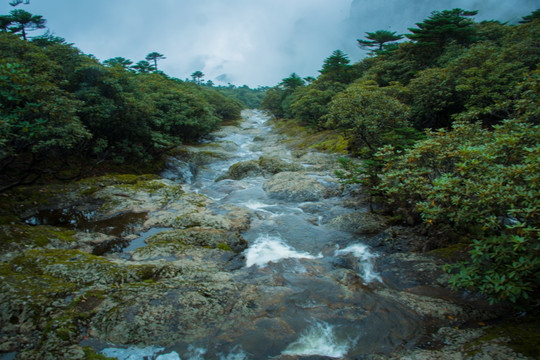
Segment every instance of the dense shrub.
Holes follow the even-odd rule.
[[[410,215],[409,220],[421,221],[435,233],[444,230],[450,235],[448,240],[460,238],[470,243],[470,259],[456,267],[452,283],[455,287],[473,288],[489,296],[492,301],[507,299],[518,303],[538,290],[539,259],[538,213],[540,195],[538,180],[540,105],[540,24],[536,12],[517,25],[504,24],[494,21],[475,23],[470,17],[477,12],[455,9],[434,12],[407,36],[412,41],[400,43],[374,54],[351,66],[336,67],[335,71],[348,78],[334,94],[326,93],[321,85],[330,82],[325,72],[308,86],[297,91],[290,107],[293,116],[302,123],[347,132],[352,138],[349,142],[352,155],[360,155],[360,160],[340,159],[342,170],[337,172],[344,182],[362,183],[366,191],[391,205],[391,209]],[[267,108],[282,110],[283,98],[276,89],[268,94],[273,106]],[[426,132],[426,139],[415,130]],[[322,67],[327,70],[329,64],[327,60]]]
[[[409,120],[410,113],[409,108],[398,100],[388,95],[376,86],[370,86],[360,83],[352,85],[342,92],[336,95],[328,106],[329,110],[325,126],[329,128],[339,128],[350,130],[356,141],[356,145],[359,153],[368,154],[375,152],[378,147],[393,142],[396,129],[409,127]]]
[[[41,174],[56,174],[62,166],[73,167],[75,160],[81,167],[111,161],[117,163],[142,163],[150,164],[159,157],[162,152],[183,142],[195,142],[217,127],[223,119],[229,120],[240,116],[241,105],[211,88],[171,79],[162,73],[137,74],[121,66],[104,66],[91,56],[84,55],[77,49],[58,38],[43,37],[34,42],[25,41],[14,35],[0,31],[0,86],[0,188],[36,178]]]
[[[471,245],[471,260],[460,266],[460,272],[452,279],[452,284],[461,287],[474,287],[494,300],[507,299],[514,301],[520,298],[526,298],[537,284],[540,269],[538,231],[539,224],[537,211],[540,206],[540,168],[538,162],[540,155],[540,126],[516,120],[506,120],[489,131],[479,123],[456,122],[450,130],[427,131],[428,138],[399,155],[388,145],[377,154],[379,160],[386,164],[380,175],[379,189],[387,196],[389,202],[396,207],[406,208],[419,214],[425,223],[434,226],[442,225],[449,226],[458,232],[475,234],[476,239]]]

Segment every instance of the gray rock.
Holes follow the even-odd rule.
[[[206,227],[236,231],[246,230],[249,226],[250,222],[249,210],[233,205],[225,205],[215,206],[216,211],[219,211],[219,214],[210,209],[210,205],[214,205],[214,201],[202,195],[198,194],[189,193],[182,196],[162,209],[153,213],[151,217],[143,224],[144,228],[157,227],[171,227],[175,228]]]
[[[255,160],[248,161],[244,161],[233,164],[228,170],[227,173],[215,180],[218,181],[225,179],[240,180],[249,177],[254,177],[262,175],[263,171],[259,165],[259,162]]]
[[[234,152],[236,149],[235,145],[228,142],[216,142],[218,143],[205,144],[197,146],[185,146],[179,147],[173,152],[172,156],[176,157],[191,164],[193,164],[197,166],[209,164],[217,160],[227,160],[235,157]]]
[[[260,166],[263,170],[265,174],[273,175],[282,172],[291,172],[300,171],[304,169],[301,165],[294,163],[288,162],[279,158],[275,156],[261,156],[258,161]]]
[[[291,163],[274,156],[261,156],[258,161],[254,160],[244,161],[233,164],[225,174],[217,179],[216,182],[225,179],[230,179],[239,180],[250,177],[263,176],[270,176],[282,172],[289,172],[300,171],[304,169],[301,165],[295,163]]]
[[[352,213],[344,214],[331,219],[326,226],[342,231],[363,234],[373,234],[382,230],[385,226],[385,218],[379,215],[367,212],[356,212]]]
[[[184,246],[193,246],[211,248],[216,248],[233,251],[239,253],[245,250],[248,245],[247,241],[237,232],[229,232],[225,230],[219,229],[199,227],[193,227],[193,228],[178,230],[174,230],[160,233],[146,240],[147,244],[160,244],[177,243]]]
[[[291,201],[316,201],[333,196],[337,196],[340,192],[339,184],[333,180],[320,179],[318,177],[297,172],[282,172],[273,176],[263,185],[263,189],[267,192],[270,197]]]

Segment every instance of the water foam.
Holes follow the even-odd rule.
[[[258,210],[268,212],[270,211],[264,209],[265,207],[272,206],[272,205],[267,204],[254,200],[250,200],[242,204],[241,202],[241,204],[250,209],[254,210]]]
[[[221,354],[220,356],[220,360],[244,360],[248,359],[247,354],[243,351],[240,349],[232,349],[234,350],[230,353],[226,355]]]
[[[277,262],[280,260],[288,258],[300,258],[313,259],[322,257],[322,255],[314,256],[308,253],[297,251],[288,245],[279,237],[265,234],[258,237],[252,245],[245,251],[246,265],[248,267],[255,265],[262,267],[266,266],[269,262]]]
[[[340,339],[336,336],[334,327],[326,322],[316,322],[298,339],[294,342],[288,345],[286,349],[281,353],[284,355],[299,355],[301,356],[316,355],[324,356],[334,358],[341,358],[346,355],[350,347],[351,339]]]
[[[100,352],[107,357],[115,358],[119,360],[140,360],[145,359],[168,360],[181,360],[179,355],[174,350],[170,353],[166,354],[161,354],[156,357],[157,354],[165,349],[160,347],[148,346],[150,347],[140,348],[133,347],[123,348],[105,348]]]
[[[368,246],[363,244],[354,244],[350,245],[343,249],[336,250],[334,255],[336,256],[352,254],[353,256],[357,258],[361,261],[358,267],[358,271],[365,283],[369,283],[376,280],[382,283],[382,280],[379,275],[374,269],[372,259],[378,256],[370,252]]]

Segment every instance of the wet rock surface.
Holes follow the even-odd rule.
[[[321,178],[314,175],[295,172],[282,172],[273,176],[263,185],[263,189],[267,192],[269,196],[277,199],[281,199],[289,201],[303,202],[310,201],[319,201],[323,199],[338,195],[340,192],[340,185],[333,179]]]
[[[3,285],[0,294],[0,354],[12,354],[18,359],[81,359],[112,346],[141,359],[142,350],[184,359],[255,359],[271,357],[277,359],[431,359],[466,358],[473,355],[479,359],[527,358],[509,349],[507,340],[498,336],[480,342],[486,328],[466,325],[495,318],[498,312],[474,297],[467,298],[448,289],[448,275],[441,271],[443,261],[434,255],[413,253],[425,238],[398,226],[389,226],[383,217],[368,212],[360,187],[342,187],[332,174],[336,164],[335,155],[288,149],[282,142],[283,136],[270,131],[264,114],[248,111],[242,124],[222,128],[208,144],[178,148],[161,177],[155,176],[114,175],[87,179],[52,190],[36,190],[44,196],[35,206],[21,207],[17,218],[7,216],[0,227],[0,279]]]

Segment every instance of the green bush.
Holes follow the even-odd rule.
[[[409,127],[408,119],[410,114],[409,108],[398,100],[388,95],[381,89],[376,86],[356,83],[334,97],[328,107],[329,111],[327,117],[326,128],[339,128],[349,130],[354,138],[358,153],[365,155],[369,155],[375,152],[378,147],[398,141],[394,130]]]
[[[473,287],[490,297],[492,301],[507,299],[514,301],[527,297],[538,282],[539,267],[538,216],[537,212],[540,207],[540,167],[538,161],[540,157],[540,126],[516,120],[507,120],[489,130],[478,123],[455,122],[451,130],[428,131],[426,140],[418,142],[414,147],[399,155],[390,145],[380,150],[376,157],[386,164],[380,176],[381,183],[378,187],[388,198],[388,202],[397,207],[406,208],[420,215],[424,222],[432,226],[451,226],[456,232],[473,233],[477,239],[471,243],[471,260],[460,265],[460,272],[451,280],[455,287]],[[499,256],[502,251],[506,257]]]
[[[35,181],[42,174],[59,176],[65,172],[70,176],[79,172],[81,166],[91,169],[93,165],[112,162],[124,164],[151,164],[165,151],[184,142],[195,142],[216,128],[223,119],[228,120],[239,117],[241,106],[235,101],[212,89],[183,82],[160,73],[136,74],[120,66],[105,66],[91,56],[84,55],[76,48],[60,39],[48,37],[43,37],[34,42],[21,40],[17,35],[0,32],[0,137],[0,190],[26,182]]]
[[[324,128],[325,117],[328,113],[328,105],[332,99],[333,96],[345,89],[346,85],[339,83],[327,83],[323,84],[315,83],[309,86],[300,88],[295,92],[293,101],[290,106],[292,115],[304,124],[309,125],[313,125],[318,128]]]

